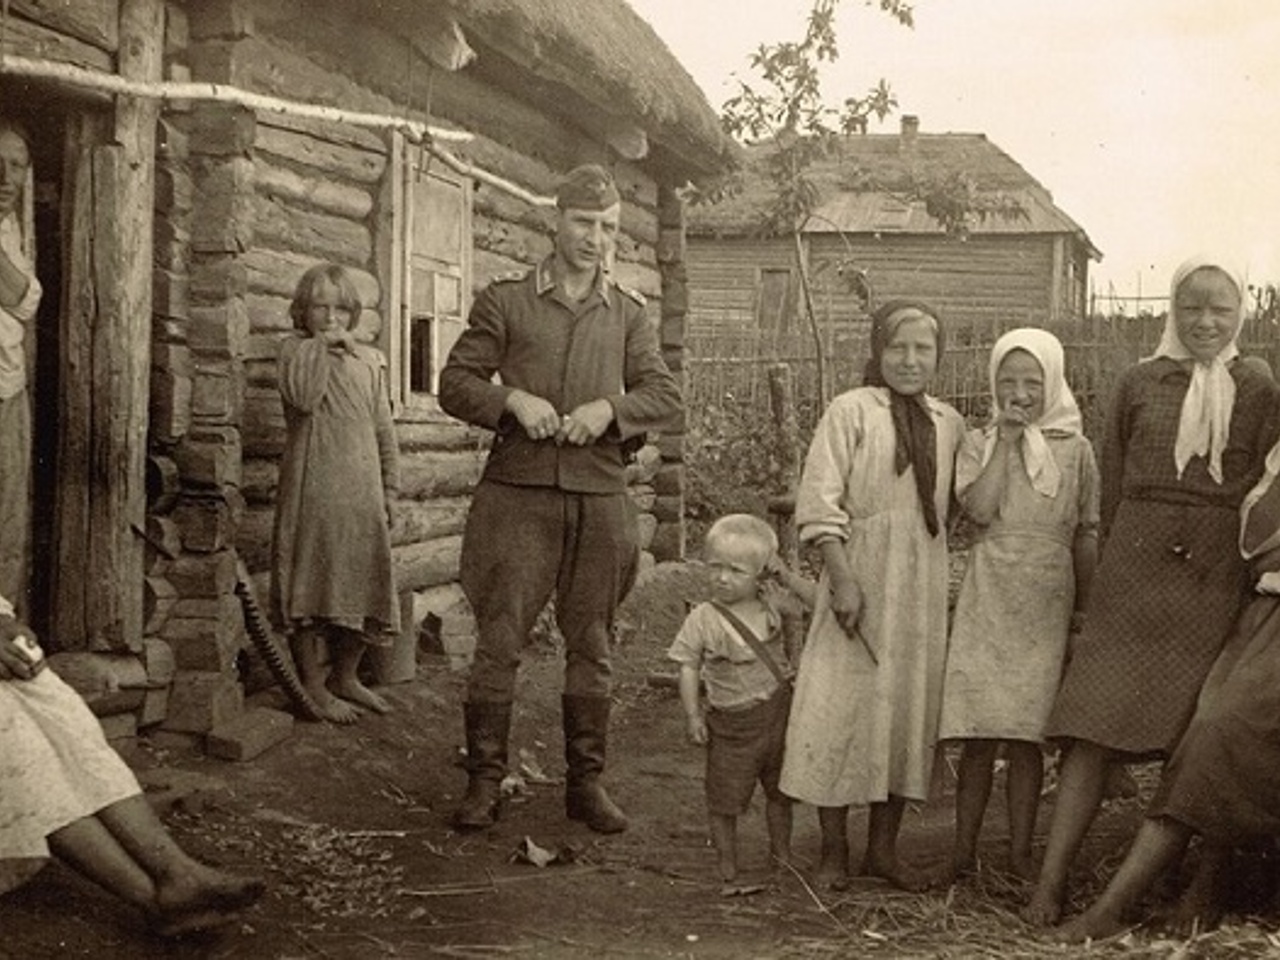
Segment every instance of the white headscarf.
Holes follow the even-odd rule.
[[[1001,363],[1012,350],[1024,350],[1039,362],[1044,377],[1043,410],[1039,418],[1023,430],[1020,444],[1023,464],[1033,488],[1042,495],[1051,498],[1056,496],[1061,482],[1061,473],[1045,437],[1082,434],[1082,418],[1076,401],[1065,378],[1065,364],[1063,347],[1054,335],[1043,329],[1025,327],[1011,330],[1000,337],[992,348],[989,367],[990,390],[993,401],[992,424],[984,430],[983,465],[989,461],[993,453],[997,437],[995,422],[999,415],[996,393],[997,373]]]
[[[1204,268],[1214,268],[1225,274],[1237,288],[1239,304],[1235,330],[1228,344],[1208,363],[1194,361],[1190,385],[1182,406],[1174,453],[1179,479],[1192,456],[1206,457],[1210,475],[1220,485],[1223,480],[1221,460],[1226,444],[1237,387],[1226,365],[1239,354],[1236,342],[1245,310],[1246,286],[1237,272],[1208,257],[1196,255],[1179,266],[1172,279],[1168,314],[1160,343],[1153,356],[1182,360],[1194,359],[1177,332],[1175,308],[1178,289],[1191,273]]]

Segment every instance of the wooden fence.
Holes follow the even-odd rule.
[[[816,353],[810,334],[787,335],[742,329],[731,333],[693,334],[686,337],[686,404],[691,411],[716,406],[744,408],[767,415],[769,411],[768,369],[776,363],[790,365],[801,427],[807,433],[820,413]],[[1164,323],[1163,317],[1082,318],[1048,326],[1064,345],[1068,379],[1084,414],[1086,434],[1097,436],[1119,372],[1156,349]],[[989,403],[988,365],[990,348],[1008,326],[992,322],[947,329],[947,343],[931,393],[952,404],[975,425],[986,417]],[[868,325],[863,321],[823,331],[831,396],[860,384],[868,350]],[[1280,329],[1270,320],[1250,316],[1242,328],[1238,344],[1243,355],[1257,356],[1280,369]]]

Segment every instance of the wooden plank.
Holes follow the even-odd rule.
[[[114,46],[105,50],[53,29],[15,17],[10,17],[5,34],[3,48],[5,53],[67,64],[108,73],[114,72],[114,61],[110,50],[114,50]],[[78,91],[79,96],[84,96],[83,91]]]
[[[135,531],[145,524],[147,439],[151,318],[152,217],[155,176],[155,127],[160,105],[155,100],[117,97],[114,144],[96,147],[93,160],[97,207],[93,267],[100,312],[93,338],[93,444],[94,486],[86,554],[93,558],[87,601],[86,626],[92,645],[117,650],[141,650],[144,618],[144,543]],[[162,0],[122,0],[120,11],[121,48],[119,74],[130,79],[155,80],[162,76],[164,7]]]
[[[119,0],[9,0],[5,9],[51,28],[58,33],[64,33],[110,52],[116,51],[119,44]],[[13,31],[19,20],[16,16],[10,22],[8,30]]]
[[[92,331],[96,324],[97,302],[92,268],[95,201],[91,142],[96,138],[90,122],[86,118],[68,128],[68,194],[71,199],[70,232],[68,238],[68,265],[59,338],[60,342],[59,471],[56,498],[57,560],[52,571],[52,628],[63,649],[82,649],[87,641],[84,592],[88,581],[88,554],[84,547],[90,499],[90,440],[93,430],[91,377],[92,365]]]

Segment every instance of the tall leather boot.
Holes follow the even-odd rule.
[[[512,707],[510,703],[464,703],[464,718],[466,731],[468,783],[465,796],[453,816],[454,827],[466,830],[480,830],[492,826],[498,818],[501,798],[500,784],[507,771],[508,741]]]
[[[569,819],[585,822],[592,830],[605,834],[624,831],[628,824],[626,816],[609,797],[599,780],[605,765],[610,700],[606,697],[574,696],[562,695],[562,718],[565,741],[565,756],[567,764],[566,787],[566,813]]]

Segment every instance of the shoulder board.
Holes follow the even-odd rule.
[[[647,301],[644,295],[638,291],[621,285],[615,285],[619,291],[637,304],[642,307],[646,306]]]
[[[517,282],[526,279],[530,274],[531,270],[514,270],[499,274],[493,277],[490,283],[495,284],[502,283]]]

